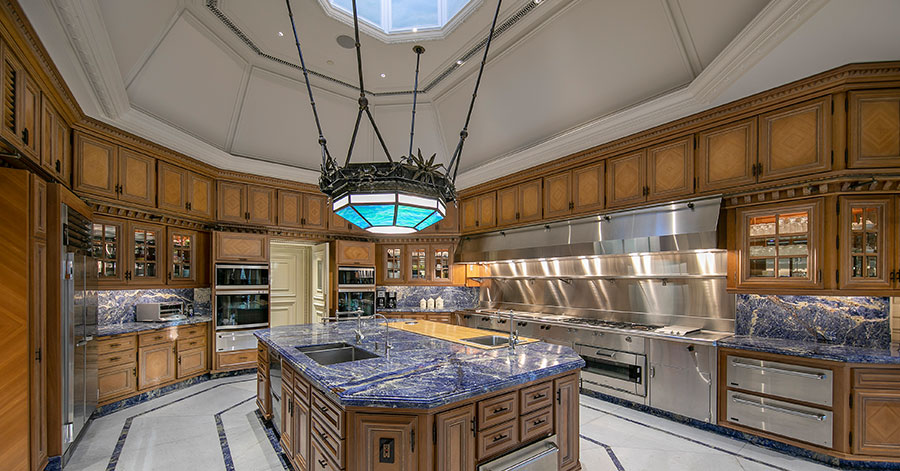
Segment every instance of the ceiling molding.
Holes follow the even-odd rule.
[[[750,68],[826,4],[828,0],[773,0],[764,8],[694,81],[684,87],[619,111],[611,113],[565,131],[534,145],[516,150],[472,169],[460,173],[457,179],[457,188],[463,189],[546,162],[553,160],[687,116],[709,107],[713,100]]]
[[[679,0],[660,0],[673,31],[677,43],[683,59],[692,77],[695,78],[703,71],[703,65],[690,33],[690,31],[680,5]]]
[[[94,92],[103,112],[107,117],[114,118],[130,110],[130,102],[119,69],[97,0],[70,1],[64,0],[52,0],[52,4],[66,32],[70,44],[78,58]]]

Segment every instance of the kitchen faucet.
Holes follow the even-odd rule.
[[[518,341],[518,336],[517,329],[514,330],[514,312],[511,308],[508,313],[509,315],[509,321],[510,327],[508,344],[508,348],[511,353],[515,350],[515,346]]]
[[[385,316],[381,314],[375,313],[372,317],[374,322],[377,318],[379,316],[383,318],[385,323],[384,340],[384,344],[385,356],[388,360],[390,359],[389,352],[392,347],[389,341],[389,327],[388,320]],[[377,350],[377,343],[376,345],[376,352]]]

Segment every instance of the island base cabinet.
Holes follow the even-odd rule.
[[[435,418],[435,437],[436,441],[435,456],[435,471],[475,471],[476,445],[474,430],[475,426],[475,406],[471,404],[459,408],[437,414]]]
[[[579,377],[577,373],[554,380],[554,388],[556,396],[555,411],[555,428],[557,432],[557,436],[559,451],[559,469],[564,471],[576,469],[580,469],[579,456]]]
[[[302,471],[309,469],[310,415],[309,407],[305,404],[302,399],[295,395],[293,415],[293,460],[296,469]]]
[[[269,387],[267,374],[263,372],[263,368],[259,368],[257,375],[257,398],[256,402],[260,412],[264,419],[269,420],[272,416],[270,402]]]
[[[354,414],[352,429],[353,435],[356,439],[354,448],[348,452],[352,457],[348,469],[363,471],[414,471],[418,469],[419,460],[418,455],[422,448],[423,437],[421,433],[417,433],[416,426],[419,417],[411,415],[363,414]]]
[[[900,427],[898,423],[900,419],[900,391],[892,390],[856,390],[854,396],[854,405],[859,408],[856,412],[857,431],[854,435],[854,454],[866,455],[900,457]]]

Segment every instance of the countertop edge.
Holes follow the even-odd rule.
[[[760,338],[735,335],[721,340],[717,342],[717,347],[766,353],[830,361],[841,363],[883,365],[900,364],[900,347],[893,343],[890,349],[876,349],[838,345],[819,344],[802,341],[783,339]],[[834,351],[822,351],[830,349]]]
[[[97,337],[107,337],[156,330],[183,325],[191,325],[212,322],[212,315],[204,315],[196,316],[185,319],[163,322],[137,322],[137,321],[119,324],[113,324],[102,327],[98,327],[97,333]],[[104,327],[108,330],[112,326],[117,327],[116,331],[112,332],[103,332]]]

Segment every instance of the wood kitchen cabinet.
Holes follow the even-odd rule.
[[[198,271],[205,268],[199,265],[198,240],[197,232],[171,227],[167,228],[167,242],[168,246],[167,259],[167,284],[194,284],[198,278]]]
[[[611,207],[630,205],[650,201],[673,199],[691,194],[694,189],[694,181],[693,136],[691,135],[624,155],[607,159],[607,204]]]
[[[284,227],[315,229],[327,229],[327,224],[326,197],[322,195],[317,195],[285,190],[278,190],[277,194],[278,208],[278,225]]]
[[[98,265],[98,283],[99,287],[121,285],[125,280],[124,276],[126,269],[124,244],[127,221],[117,219],[95,216],[93,220],[92,233],[92,255]]]
[[[436,471],[475,471],[476,455],[476,447],[475,434],[471,433],[475,422],[475,408],[473,403],[465,406],[440,413],[435,415],[435,435],[436,441],[435,452],[436,462],[435,467]]]
[[[214,187],[213,182],[210,178],[170,164],[160,160],[158,168],[158,190],[159,194],[158,207],[206,219],[212,219],[214,195]]]
[[[580,431],[579,426],[579,378],[577,373],[553,380],[553,385],[556,398],[554,409],[555,430],[557,434],[559,451],[559,469],[564,470],[578,467],[580,456],[579,435]]]
[[[219,181],[217,187],[218,204],[217,209],[217,219],[221,221],[267,225],[276,225],[276,190],[271,188],[234,182]]]
[[[441,245],[432,244],[429,248],[429,277],[431,282],[436,283],[446,283],[448,284],[452,282],[452,265],[454,248],[452,244],[439,244]]]
[[[293,371],[289,368],[282,366],[282,373],[281,404],[281,424],[279,424],[280,438],[280,444],[285,455],[292,461],[294,456],[293,443],[294,420],[293,413],[294,410]]]
[[[416,415],[397,415],[357,413],[353,415],[352,433],[357,439],[352,448],[348,451],[354,455],[351,461],[356,464],[353,469],[363,470],[406,471],[414,471],[419,469],[419,455],[422,451],[427,434],[416,431],[418,419]],[[389,446],[388,455],[385,454],[384,446]]]
[[[639,203],[646,200],[646,150],[607,159],[607,195],[606,199],[608,207],[624,206]]]
[[[601,162],[543,178],[543,186],[544,196],[543,213],[545,218],[552,218],[582,213],[602,208],[604,203],[605,164]]]
[[[40,162],[42,167],[53,175],[60,181],[69,184],[70,159],[69,152],[70,147],[69,138],[69,126],[53,106],[48,97],[44,95],[41,101],[41,144],[40,149],[41,157]]]
[[[374,267],[376,256],[375,244],[370,242],[366,242],[343,240],[336,240],[333,245],[337,266],[357,266]]]
[[[263,234],[236,233],[228,232],[215,232],[214,239],[214,247],[215,261],[236,261],[247,262],[247,261],[268,263],[269,258],[269,240],[267,235]]]
[[[257,394],[256,403],[263,418],[267,420],[271,418],[271,400],[269,382],[269,366],[268,347],[260,341],[257,345]]]
[[[853,425],[854,430],[852,447],[855,454],[874,456],[900,457],[900,429],[896,425],[897,418],[900,413],[900,370],[889,367],[855,368],[853,372]]]
[[[248,185],[247,190],[247,206],[248,217],[247,222],[252,224],[271,225],[275,225],[275,200],[276,194],[275,189],[253,185]]]
[[[114,286],[126,284],[150,285],[162,285],[164,280],[166,243],[166,226],[121,220],[113,218],[95,217],[92,230],[92,254],[97,261],[98,281],[99,286]]]
[[[2,78],[2,126],[0,126],[0,135],[36,161],[40,162],[41,131],[40,127],[41,105],[41,92],[37,85],[28,74],[22,64],[13,54],[7,45],[3,44],[0,50],[0,78]]]
[[[838,236],[840,243],[839,283],[840,289],[891,289],[894,281],[891,276],[893,268],[894,241],[896,233],[895,227],[891,225],[888,218],[893,214],[894,199],[889,196],[875,196],[853,197],[840,197],[840,224]]]
[[[143,155],[125,148],[118,148],[118,164],[119,200],[149,206],[154,206],[156,198],[156,188],[154,180],[156,175],[155,160],[151,157]]]
[[[546,218],[553,218],[568,215],[572,213],[574,204],[572,200],[572,172],[568,171],[544,178],[543,183],[544,200],[543,205],[543,213]]]
[[[900,166],[900,89],[854,91],[848,92],[848,167],[853,168],[894,167]]]
[[[176,379],[176,350],[174,340],[158,344],[138,348],[138,388],[143,389],[159,385]]]
[[[739,287],[768,288],[822,288],[822,276],[820,267],[823,231],[822,198],[792,204],[770,204],[759,207],[739,209],[737,215],[736,234],[739,248],[738,253]]]
[[[542,207],[543,200],[542,193],[542,179],[536,179],[496,191],[496,212],[497,226],[501,227],[539,220],[543,216]]]
[[[797,175],[805,175],[830,170],[832,166],[831,155],[831,97],[827,96],[759,115],[758,174],[759,181],[769,181]]]
[[[405,282],[406,244],[380,244],[377,246],[376,261],[376,280],[378,285],[395,284],[402,284]]]
[[[156,206],[156,162],[153,158],[81,133],[75,133],[74,170],[75,168],[73,185],[75,190],[127,202],[151,207]]]
[[[449,243],[423,244],[411,243],[407,244],[399,243],[377,245],[376,272],[376,280],[379,285],[436,284],[464,283],[464,267],[460,265],[454,265],[453,261],[455,246]]]
[[[697,173],[698,190],[705,191],[736,187],[756,183],[758,171],[757,160],[757,118],[752,118],[716,127],[698,134]]]
[[[429,278],[429,245],[411,245],[407,247],[407,253],[406,274],[405,281],[412,284],[419,284],[427,282]]]
[[[491,192],[465,199],[460,202],[461,222],[461,232],[471,232],[490,229],[496,227],[497,223],[496,209],[497,205],[497,192]]]

